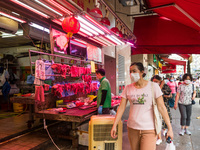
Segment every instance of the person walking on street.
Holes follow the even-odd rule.
[[[192,100],[194,100],[196,96],[196,88],[192,83],[192,75],[190,74],[185,74],[184,73],[183,78],[184,83],[179,85],[176,96],[174,108],[176,110],[178,106],[181,116],[180,122],[181,128],[181,132],[180,130],[179,135],[183,136],[185,133],[189,135],[191,135],[191,133],[188,129],[188,128],[190,125],[192,110]]]
[[[167,82],[167,84],[170,88],[172,92],[171,91],[172,95],[172,98],[169,99],[169,106],[173,108],[174,106],[175,99],[176,95],[177,85],[175,81],[174,82],[174,78],[175,77],[171,76],[169,82]]]
[[[106,80],[105,74],[105,70],[103,69],[98,69],[96,72],[96,76],[97,78],[100,82],[100,86],[98,90],[97,97],[92,101],[96,101],[97,100],[98,115],[99,114],[110,114],[111,102],[111,89],[110,84],[108,80],[107,78]]]
[[[163,93],[163,97],[164,103],[167,109],[168,114],[170,119],[170,123],[172,123],[172,118],[169,105],[168,101],[170,97],[171,98],[172,97],[171,90],[167,84],[165,84],[165,83],[159,75],[155,75],[152,79],[152,81],[156,83],[160,86],[161,90]],[[162,123],[163,127],[162,125],[163,131],[163,132],[164,137],[167,131],[167,125],[164,121],[164,119]],[[160,145],[162,142],[161,133],[161,131],[158,135],[156,143],[156,145]]]
[[[157,107],[168,127],[168,131],[166,137],[170,137],[173,141],[173,133],[172,128],[168,114],[163,99],[161,90],[158,84],[148,81],[143,78],[145,76],[144,72],[144,68],[143,64],[139,62],[131,63],[130,70],[130,75],[132,83],[126,86],[122,93],[122,99],[119,107],[116,114],[115,119],[113,126],[111,130],[111,137],[116,138],[117,129],[117,125],[123,114],[128,100],[130,103],[130,109],[129,116],[127,124],[128,132],[128,136],[131,147],[132,150],[155,150],[156,146],[157,132],[155,126],[156,124],[154,118],[154,113],[153,100],[154,96],[157,104]]]

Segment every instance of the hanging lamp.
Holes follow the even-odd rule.
[[[109,12],[106,7],[106,13],[105,17],[103,17],[100,21],[101,23],[107,26],[110,26],[110,20],[108,18]]]
[[[102,12],[99,8],[99,4],[100,5],[97,1],[98,0],[95,0],[95,8],[91,9],[89,12],[90,15],[96,18],[102,18],[103,17]]]

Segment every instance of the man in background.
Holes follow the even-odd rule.
[[[100,86],[97,94],[97,98],[93,99],[93,101],[94,101],[98,100],[97,101],[98,114],[110,114],[111,102],[111,89],[110,84],[108,80],[107,78],[106,80],[105,74],[105,70],[103,69],[98,69],[96,72],[96,76],[97,78],[100,82]]]

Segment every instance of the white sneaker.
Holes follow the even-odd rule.
[[[162,139],[158,139],[156,142],[156,145],[160,145],[162,143]]]
[[[168,133],[168,129],[163,129],[163,135],[165,138],[167,131]]]
[[[191,132],[190,131],[186,129],[185,132],[187,135],[191,135]]]
[[[180,130],[179,135],[183,136],[185,132],[184,128],[183,130],[182,128],[181,131]]]

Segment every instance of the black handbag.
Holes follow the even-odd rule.
[[[195,100],[192,100],[192,105],[194,105],[196,103]]]

